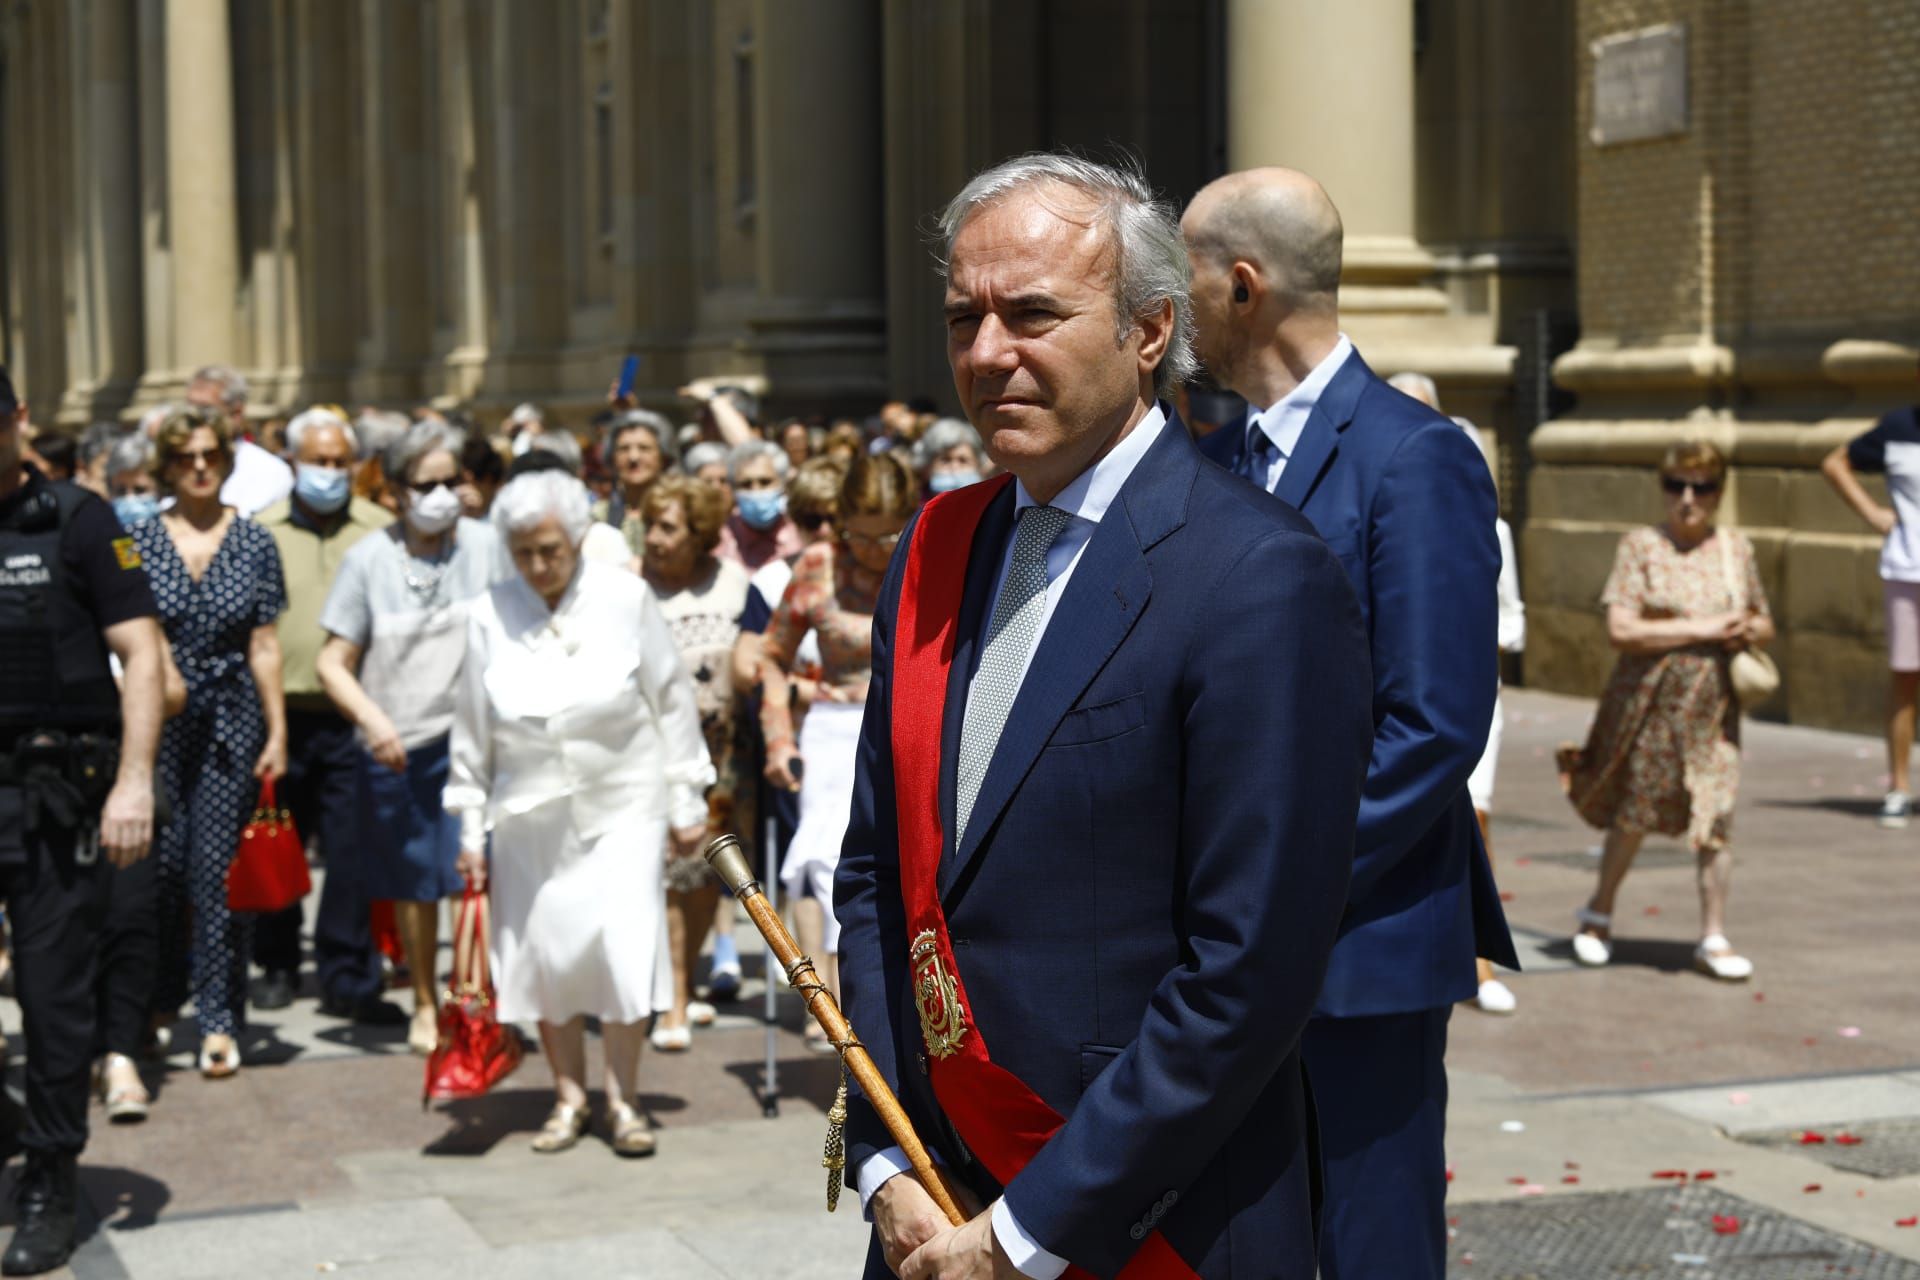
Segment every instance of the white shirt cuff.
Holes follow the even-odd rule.
[[[913,1171],[911,1164],[901,1147],[894,1145],[878,1152],[862,1163],[855,1171],[855,1185],[860,1197],[863,1216],[868,1222],[873,1218],[869,1202],[881,1186],[895,1176]]]
[[[1023,1229],[1004,1200],[996,1200],[991,1210],[991,1224],[996,1239],[1015,1269],[1031,1280],[1057,1280],[1067,1269],[1068,1261],[1049,1252]]]

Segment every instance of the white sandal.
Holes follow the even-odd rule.
[[[666,1053],[687,1051],[691,1047],[692,1039],[690,1027],[684,1024],[677,1027],[656,1026],[649,1034],[649,1042],[656,1051]]]
[[[716,1021],[717,1011],[714,1005],[708,1001],[690,1000],[687,1007],[688,1025],[696,1027],[705,1027],[710,1026]]]
[[[541,1129],[531,1141],[531,1149],[537,1153],[550,1154],[562,1152],[576,1145],[586,1128],[586,1115],[584,1109],[557,1102]]]
[[[1612,951],[1612,940],[1601,938],[1594,934],[1581,931],[1572,935],[1571,944],[1574,960],[1585,967],[1603,967],[1610,962]],[[1584,905],[1574,911],[1574,917],[1579,924],[1588,928],[1611,930],[1611,915],[1599,913]]]
[[[1695,967],[1707,975],[1722,981],[1738,982],[1750,979],[1755,968],[1749,959],[1734,952],[1725,936],[1721,934],[1714,934],[1703,938],[1694,953]]]
[[[638,1158],[653,1155],[656,1149],[656,1142],[646,1117],[625,1103],[614,1103],[610,1109],[611,1147],[616,1155],[625,1158]]]

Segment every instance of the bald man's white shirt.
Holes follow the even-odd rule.
[[[1252,457],[1257,453],[1252,447],[1252,431],[1259,430],[1274,445],[1265,477],[1251,477],[1270,493],[1276,490],[1288,461],[1297,448],[1300,437],[1319,399],[1337,372],[1356,351],[1347,335],[1341,333],[1335,346],[1291,392],[1250,419],[1247,424],[1247,456]]]

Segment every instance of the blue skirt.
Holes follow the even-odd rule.
[[[359,861],[364,870],[369,899],[426,902],[459,895],[464,887],[456,869],[459,850],[459,822],[443,808],[442,798],[449,772],[449,738],[444,737],[408,752],[406,773],[398,774],[375,761],[363,748],[359,753],[359,789],[364,837]]]

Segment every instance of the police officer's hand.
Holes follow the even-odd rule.
[[[463,877],[476,893],[484,893],[487,887],[487,861],[484,852],[463,848],[458,855],[456,870]]]
[[[362,726],[369,750],[375,761],[397,773],[404,773],[407,765],[406,750],[397,731],[390,720],[382,714],[376,713],[376,717],[370,719]]]
[[[101,816],[100,841],[111,863],[117,867],[129,867],[148,854],[153,834],[154,797],[151,780],[124,777],[117,781],[108,796]]]
[[[288,754],[285,738],[276,739],[270,736],[254,766],[253,773],[256,778],[264,780],[270,778],[277,781],[286,775]]]

